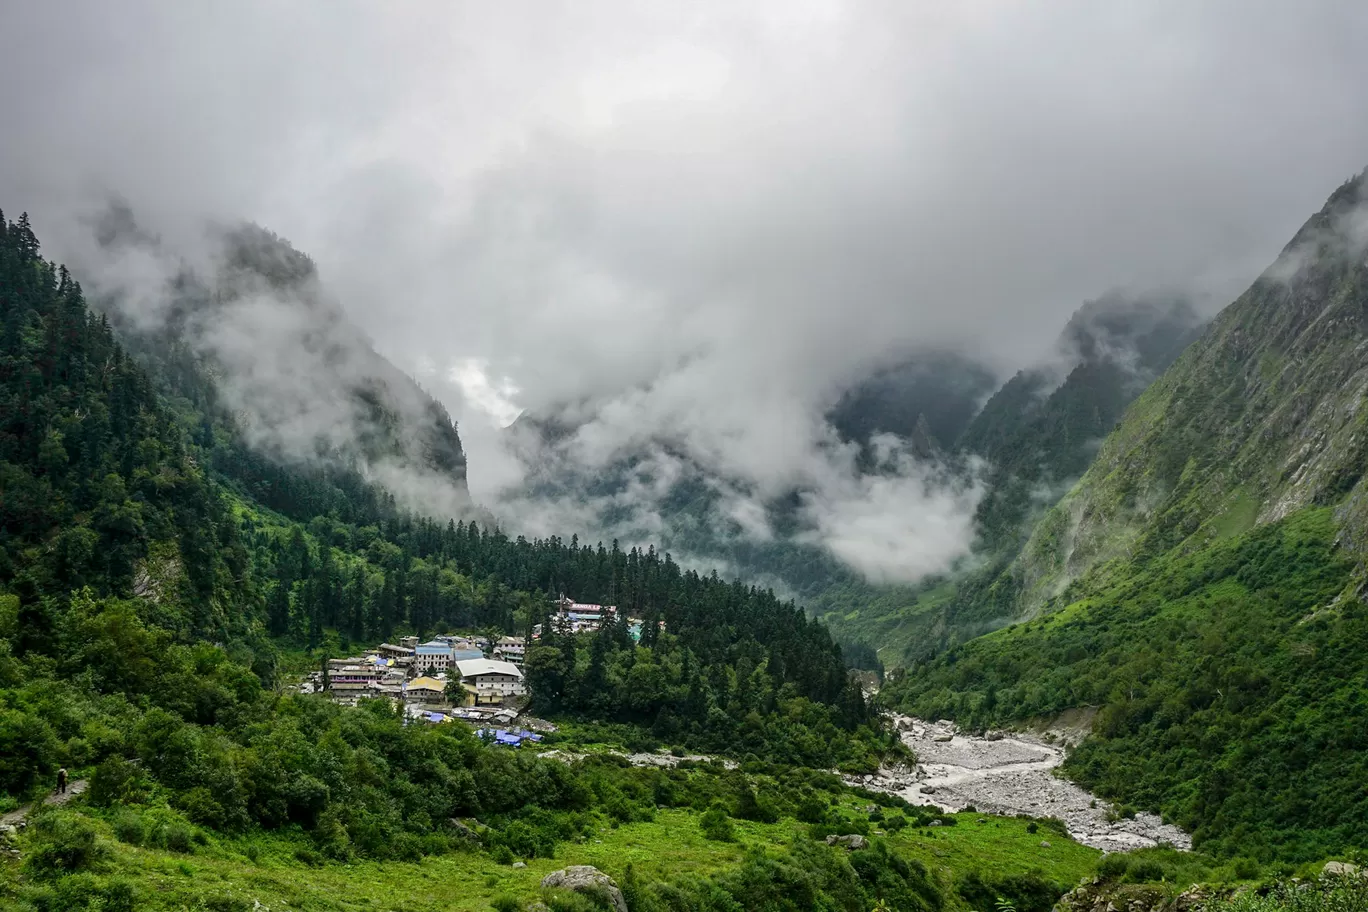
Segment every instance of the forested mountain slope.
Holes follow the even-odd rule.
[[[1347,524],[1343,544],[1356,551],[1368,544],[1358,532],[1363,522],[1363,475],[1368,462],[1368,438],[1362,406],[1368,383],[1368,268],[1363,259],[1368,240],[1368,196],[1362,174],[1339,188],[1288,244],[1280,257],[1138,401],[1119,430],[1108,439],[1085,477],[1034,531],[1019,568],[1025,606],[1034,609],[1090,568],[1115,556],[1153,556],[1185,541],[1194,545],[1286,516],[1310,504],[1344,504],[1338,517]]]
[[[1064,328],[1048,364],[1019,372],[994,393],[992,373],[975,361],[949,351],[925,351],[877,369],[851,385],[824,416],[841,440],[861,447],[857,468],[870,476],[886,470],[874,460],[873,438],[885,434],[902,438],[913,457],[962,482],[980,470],[985,493],[978,510],[976,554],[951,573],[914,586],[873,583],[814,541],[813,530],[804,523],[802,489],[763,505],[769,536],[753,536],[728,514],[727,490],[747,490],[740,480],[716,477],[681,445],[657,439],[620,454],[609,467],[586,470],[573,457],[575,435],[584,421],[583,404],[546,415],[522,415],[507,431],[510,446],[531,469],[524,492],[529,499],[597,506],[597,523],[629,535],[663,527],[664,545],[696,562],[719,562],[730,573],[790,590],[835,632],[864,668],[880,664],[870,644],[878,643],[884,665],[927,654],[1007,621],[1011,610],[980,613],[980,591],[992,586],[1019,551],[1033,522],[1083,471],[1128,404],[1170,363],[1194,336],[1202,321],[1183,295],[1111,292],[1083,305]],[[657,516],[637,516],[644,498]],[[667,481],[666,489],[642,498]]]
[[[457,430],[445,408],[376,351],[325,292],[312,259],[273,234],[250,223],[210,229],[194,258],[141,230],[128,207],[115,202],[94,224],[96,247],[89,267],[97,276],[93,304],[109,316],[122,341],[169,395],[184,402],[186,418],[200,423],[193,431],[218,457],[217,467],[248,487],[250,495],[274,507],[279,489],[299,480],[278,475],[279,465],[314,480],[314,508],[346,509],[367,481],[378,481],[408,506],[437,504],[443,512],[474,516],[466,486],[466,460]]]
[[[825,765],[838,761],[871,762],[846,734],[867,722],[863,702],[826,630],[768,592],[683,570],[664,554],[558,541],[528,541],[470,523],[410,514],[379,487],[328,458],[318,470],[258,453],[233,411],[216,410],[212,361],[175,352],[155,362],[159,372],[176,369],[180,378],[161,391],[87,306],[79,286],[65,270],[43,261],[26,219],[3,229],[0,329],[0,583],[9,674],[35,692],[53,671],[81,672],[93,648],[114,663],[146,652],[108,641],[128,625],[161,643],[221,643],[267,687],[274,683],[275,642],[315,647],[331,636],[345,647],[410,631],[421,634],[458,626],[524,632],[548,610],[549,593],[567,591],[584,600],[613,601],[667,631],[648,636],[648,649],[638,650],[620,630],[562,645],[544,670],[559,675],[559,687],[545,699],[566,711],[592,708],[599,718],[655,728],[658,735],[728,749],[777,747]],[[22,790],[64,760],[63,749],[23,748],[24,763],[7,766],[7,789]],[[92,680],[96,692],[122,684],[133,698],[147,687],[162,693],[175,664],[152,664],[130,685],[126,668]],[[19,735],[26,725],[50,728],[41,700],[12,718],[28,720],[5,730],[6,750],[20,742],[51,743],[50,736]],[[194,718],[215,719],[212,707]]]
[[[1040,521],[1012,574],[998,580],[998,595],[1039,617],[967,643],[909,670],[887,697],[922,712],[949,713],[986,725],[1084,706],[1100,707],[1095,731],[1065,768],[1101,793],[1159,810],[1194,830],[1198,845],[1300,859],[1368,842],[1368,801],[1359,785],[1365,778],[1368,615],[1363,600],[1368,432],[1363,404],[1368,393],[1368,191],[1362,174],[1338,189],[1271,266],[1131,408],[1078,485]]]
[[[1017,372],[988,400],[949,449],[957,459],[980,458],[984,493],[977,510],[975,557],[955,572],[916,586],[870,586],[857,579],[834,578],[828,588],[812,593],[810,605],[847,642],[879,643],[884,664],[893,665],[928,655],[1013,620],[1017,612],[1010,570],[1034,523],[1085,470],[1130,403],[1175,360],[1204,324],[1187,297],[1176,294],[1135,295],[1113,292],[1085,304],[1071,318],[1055,345],[1053,363]]]

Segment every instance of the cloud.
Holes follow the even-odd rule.
[[[1193,288],[1227,301],[1257,274],[1328,191],[1368,161],[1368,9],[1353,0],[1156,2],[1137,7],[1069,0],[1053,4],[750,0],[746,2],[408,2],[402,8],[344,0],[244,0],[228,5],[55,0],[15,7],[0,34],[0,77],[15,87],[0,103],[0,207],[28,211],[55,257],[80,246],[82,212],[114,190],[163,238],[191,238],[206,220],[252,219],[316,258],[326,290],[386,355],[444,399],[461,423],[477,497],[497,502],[516,489],[525,468],[506,454],[498,425],[521,407],[540,414],[583,402],[598,416],[574,445],[588,467],[663,438],[725,488],[726,516],[763,538],[752,503],[808,485],[834,548],[859,532],[894,544],[876,554],[937,555],[940,540],[966,544],[944,511],[962,495],[930,488],[910,469],[905,490],[853,472],[833,453],[821,413],[846,385],[909,350],[954,348],[1005,373],[1040,359],[1078,303],[1111,286]],[[529,525],[592,518],[581,504],[526,506]],[[257,341],[225,330],[211,341],[230,353]],[[898,516],[864,514],[882,501]],[[641,479],[643,503],[657,481]]]
[[[126,205],[116,202],[88,224],[84,244],[71,246],[73,272],[82,279],[89,300],[110,312],[118,326],[139,337],[174,339],[176,347],[162,352],[168,362],[183,345],[197,358],[199,368],[214,379],[217,404],[233,418],[249,446],[288,462],[326,462],[359,470],[387,487],[404,504],[445,518],[475,515],[464,482],[464,462],[449,419],[416,383],[374,352],[370,342],[350,323],[320,283],[312,261],[266,231],[252,225],[208,226],[170,241],[146,233]]]
[[[797,539],[825,548],[875,583],[914,582],[928,575],[944,572],[966,556],[967,544],[976,536],[972,517],[983,492],[975,471],[968,474],[952,473],[909,452],[905,441],[890,435],[876,435],[874,441],[878,462],[883,470],[869,474],[849,471],[804,497],[803,511],[814,528]]]

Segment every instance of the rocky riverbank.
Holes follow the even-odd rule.
[[[1152,814],[1140,813],[1133,819],[1110,819],[1111,805],[1053,773],[1065,757],[1063,748],[1029,734],[992,732],[984,736],[966,735],[948,721],[932,723],[906,717],[895,718],[903,741],[917,754],[916,769],[886,768],[871,776],[847,777],[851,784],[895,794],[915,804],[933,805],[950,812],[972,807],[983,813],[1060,818],[1077,841],[1107,851],[1119,851],[1165,844],[1188,850],[1192,844],[1189,835]]]

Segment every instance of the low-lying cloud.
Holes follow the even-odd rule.
[[[1040,360],[1076,305],[1105,287],[1167,287],[1209,292],[1218,305],[1245,287],[1331,189],[1368,162],[1368,9],[1353,0],[1156,2],[1137,7],[1072,0],[1045,6],[990,0],[954,4],[809,0],[689,3],[410,2],[398,7],[341,0],[245,0],[229,5],[54,0],[15,7],[0,31],[0,78],[18,90],[0,100],[0,207],[30,212],[53,257],[80,252],[83,213],[112,193],[125,196],[153,232],[181,243],[211,221],[265,224],[317,259],[326,290],[384,354],[439,396],[460,420],[475,494],[525,528],[610,534],[604,514],[654,535],[649,505],[674,469],[710,477],[729,528],[758,540],[781,533],[757,506],[799,490],[823,546],[877,579],[943,565],[969,544],[961,519],[974,495],[913,461],[869,476],[840,450],[821,416],[842,389],[903,351],[955,349],[1003,374]],[[507,454],[501,425],[521,409],[548,415],[580,402],[590,418],[566,458],[583,474],[643,450],[652,469],[604,504],[531,499],[521,491],[528,466]],[[308,360],[257,373],[252,357],[272,341],[230,324],[202,336],[264,390],[307,382]],[[239,316],[250,326],[268,326],[271,300],[245,298]]]

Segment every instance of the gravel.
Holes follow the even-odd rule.
[[[913,804],[932,805],[952,813],[972,806],[980,813],[1060,818],[1076,841],[1106,851],[1120,851],[1166,844],[1185,850],[1192,848],[1189,835],[1152,814],[1140,813],[1133,819],[1107,820],[1112,805],[1055,774],[1065,751],[1025,733],[993,733],[993,739],[961,733],[948,721],[931,723],[906,717],[895,718],[904,742],[915,752],[918,762],[915,769],[881,769],[877,775],[846,778],[854,785],[898,795]]]

